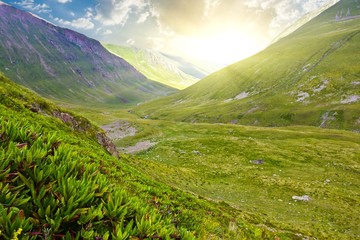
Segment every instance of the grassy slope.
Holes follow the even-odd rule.
[[[334,115],[334,119],[325,122],[325,127],[359,130],[360,124],[359,101],[351,103],[340,103],[352,96],[360,96],[359,82],[360,62],[360,55],[355,53],[360,52],[360,18],[339,21],[335,21],[336,12],[343,8],[345,12],[349,6],[353,15],[360,15],[360,10],[355,1],[341,1],[287,37],[279,41],[256,55],[213,74],[181,92],[137,107],[135,111],[138,115],[143,116],[147,115],[154,119],[167,119],[194,122],[235,122],[248,125],[279,126],[299,124],[320,126],[323,121],[323,117]],[[233,99],[241,93],[248,93],[247,97],[239,100]],[[301,94],[308,95],[303,101],[299,101]]]
[[[9,239],[17,236],[22,239],[35,239],[51,237],[71,239],[76,236],[85,239],[93,239],[97,236],[103,239],[127,239],[131,236],[135,239],[159,237],[163,239],[239,239],[245,238],[259,239],[263,237],[274,239],[278,236],[282,238],[295,238],[293,231],[281,230],[269,231],[259,218],[237,210],[224,203],[215,203],[152,180],[128,165],[128,162],[138,161],[123,154],[120,160],[110,156],[85,132],[75,132],[67,125],[49,115],[53,110],[53,105],[37,96],[33,93],[0,76],[0,95],[0,189],[0,233],[2,238]],[[28,110],[33,104],[45,106],[42,113]]]
[[[254,127],[225,124],[194,124],[157,120],[137,119],[134,115],[114,109],[103,110],[99,109],[76,109],[102,125],[121,119],[131,122],[139,130],[135,137],[128,137],[116,142],[119,148],[135,145],[139,141],[149,140],[158,143],[149,150],[139,153],[129,161],[132,166],[162,182],[216,201],[223,201],[238,209],[253,214],[275,229],[290,229],[318,239],[356,239],[360,237],[358,226],[360,213],[359,202],[360,182],[358,176],[360,168],[360,135],[351,132],[300,126],[277,128]],[[307,195],[312,199],[306,202],[292,200],[292,196],[302,196]],[[263,165],[254,164],[250,161],[264,159]]]
[[[134,48],[120,46],[109,44],[103,44],[109,51],[126,60],[127,61],[148,78],[166,85],[179,89],[183,89],[193,84],[199,80],[183,72],[176,67],[175,63],[163,56],[158,53],[153,53],[149,51],[142,50]]]

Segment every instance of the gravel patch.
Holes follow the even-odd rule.
[[[131,126],[132,125],[128,122],[124,121],[119,121],[106,125],[102,126],[101,128],[105,131],[107,136],[112,140],[118,140],[124,138],[128,136],[135,136],[135,135],[137,131],[135,127]]]
[[[147,141],[143,141],[141,142],[137,142],[136,145],[120,149],[124,152],[130,154],[132,154],[147,150],[152,147],[156,145],[156,142]]]

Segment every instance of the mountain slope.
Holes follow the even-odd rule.
[[[212,202],[152,180],[128,165],[129,156],[121,155],[120,159],[110,156],[98,142],[95,132],[100,129],[88,121],[56,106],[50,102],[41,98],[34,93],[12,82],[0,74],[0,233],[1,239],[41,239],[45,238],[62,239],[172,239],[253,239],[259,236],[273,239],[278,236],[284,239],[293,239],[297,233],[290,231],[269,229],[261,221],[246,213],[235,209],[224,203]]]
[[[266,49],[250,58],[234,64],[222,70],[211,75],[185,90],[171,96],[157,100],[134,109],[137,114],[151,118],[170,119],[183,121],[202,122],[229,122],[253,125],[271,126],[300,124],[334,128],[340,128],[356,130],[360,130],[360,54],[360,5],[359,1],[349,0],[343,0],[327,10],[288,36],[280,40]],[[335,18],[342,13],[342,18]],[[350,16],[346,16],[347,12],[351,12]]]
[[[126,60],[140,72],[150,79],[175,88],[179,89],[183,89],[193,84],[199,80],[196,78],[185,73],[178,68],[175,62],[161,54],[156,52],[132,47],[128,47],[120,46],[109,44],[104,44],[104,47],[116,55]]]
[[[287,36],[288,35],[295,31],[302,26],[320,14],[338,2],[340,1],[338,0],[332,0],[325,4],[323,6],[308,13],[299,19],[294,23],[283,31],[271,41],[274,43],[280,39]]]
[[[73,31],[55,26],[28,13],[4,4],[0,4],[0,70],[16,82],[32,89],[44,96],[60,100],[93,103],[113,103],[118,104],[138,102],[165,95],[175,90],[171,88],[149,80],[124,60],[110,53],[97,41]]]

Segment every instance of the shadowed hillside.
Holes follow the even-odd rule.
[[[59,100],[74,102],[123,104],[139,102],[167,94],[176,90],[148,79],[125,61],[110,53],[97,41],[71,30],[55,26],[28,13],[1,3],[0,8],[0,70],[16,82],[30,88],[44,96]]]

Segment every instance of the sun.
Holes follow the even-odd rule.
[[[238,31],[222,31],[220,32],[193,37],[185,36],[177,38],[176,45],[178,49],[190,59],[196,62],[200,62],[204,64],[211,64],[219,68],[223,67],[241,60],[254,54],[259,51],[264,47],[260,40],[253,36],[242,33]]]

